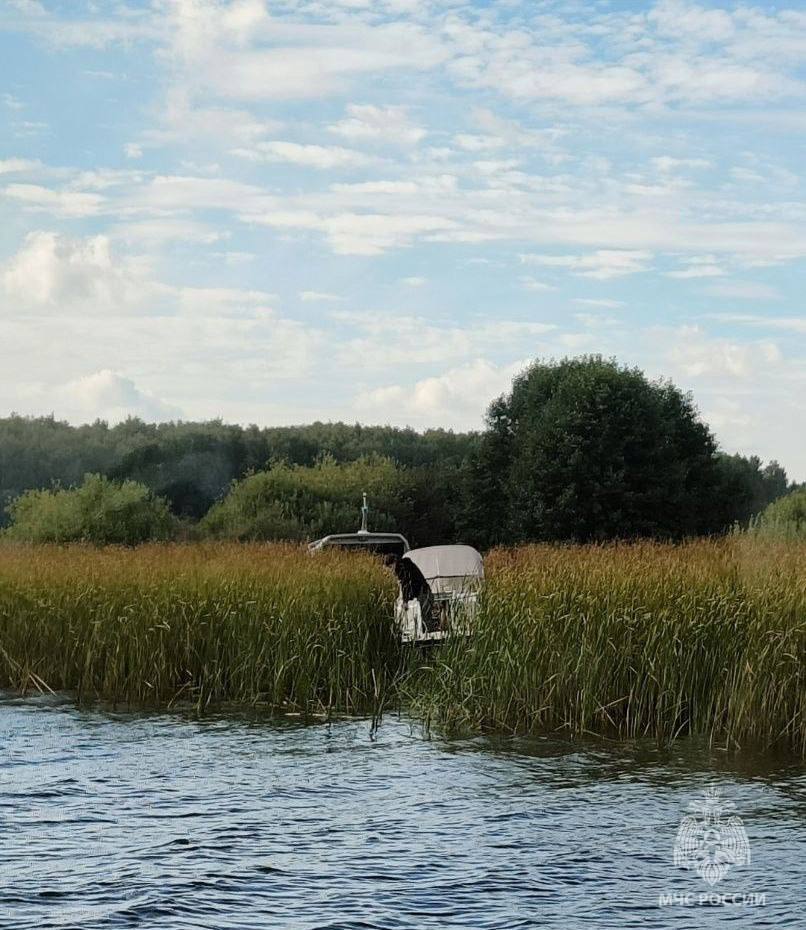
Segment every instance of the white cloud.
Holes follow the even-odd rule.
[[[409,287],[418,288],[428,284],[428,279],[420,276],[410,276],[400,279],[402,283]]]
[[[453,144],[466,151],[473,152],[482,152],[493,151],[507,145],[506,140],[498,136],[483,135],[464,133],[458,133],[453,138]]]
[[[204,315],[218,318],[242,316],[247,317],[267,318],[275,315],[271,305],[280,299],[276,294],[257,290],[217,287],[186,287],[176,288],[180,312],[187,315],[197,316]]]
[[[267,203],[275,204],[276,198],[270,196],[259,186],[225,178],[172,175],[158,175],[134,191],[131,207],[136,212],[150,213],[163,216],[172,211],[214,210],[235,211],[248,208],[255,209]]]
[[[729,12],[724,10],[709,10],[684,0],[665,0],[655,5],[648,15],[649,20],[654,23],[661,34],[672,37],[687,36],[698,42],[723,42],[734,37],[736,30],[733,18]]]
[[[243,251],[227,251],[222,253],[216,253],[216,256],[223,258],[226,264],[231,267],[243,266],[252,262],[258,257],[255,253]]]
[[[135,160],[142,158],[143,154],[143,149],[140,144],[132,143],[128,143],[124,145],[124,153],[127,158]]]
[[[781,332],[787,333],[786,339],[769,338],[774,327],[758,326],[757,338],[747,339],[733,331],[720,336],[710,328],[689,325],[680,327],[650,326],[625,330],[622,334],[606,333],[597,350],[631,364],[637,364],[652,377],[669,377],[683,389],[691,391],[704,421],[712,427],[720,444],[726,451],[760,455],[764,459],[778,458],[796,480],[806,479],[806,452],[800,431],[791,427],[806,418],[806,369],[803,350],[796,337],[806,335],[806,329],[790,328],[791,319],[783,318]],[[740,324],[739,315],[719,314],[717,319]],[[752,326],[759,315],[748,315],[745,321]]]
[[[354,195],[371,194],[400,195],[412,195],[418,193],[420,188],[417,182],[412,180],[375,180],[355,183],[334,183],[330,185],[330,190],[336,193],[350,194]]]
[[[206,98],[202,103],[195,99],[188,87],[177,85],[170,88],[159,115],[160,123],[159,128],[149,128],[142,133],[141,140],[143,146],[157,147],[169,144],[185,143],[190,140],[205,146],[249,146],[270,134],[275,134],[284,128],[284,123],[274,118],[258,117],[248,110],[232,106],[213,105]]]
[[[418,176],[405,180],[377,180],[345,183],[343,182],[330,184],[330,191],[339,194],[347,194],[351,202],[359,202],[363,199],[372,204],[377,204],[378,199],[374,197],[364,198],[360,195],[388,195],[392,203],[400,194],[400,200],[404,201],[413,194],[425,197],[455,193],[457,186],[457,176],[447,174]]]
[[[10,158],[4,160],[0,158],[0,175],[4,174],[25,173],[36,170],[42,167],[38,160],[34,160],[18,158]]]
[[[779,348],[773,340],[765,340],[749,343],[741,343],[729,340],[709,338],[699,327],[686,327],[680,330],[676,344],[669,350],[668,358],[688,376],[698,376],[707,375],[710,379],[727,376],[733,379],[748,380],[757,376],[759,369],[779,363],[782,356]]]
[[[348,117],[328,127],[329,131],[355,142],[370,142],[391,143],[412,146],[420,142],[426,136],[426,130],[410,122],[407,108],[402,106],[387,106],[381,107],[369,104],[361,105],[352,104],[345,109]]]
[[[326,234],[334,251],[340,254],[363,255],[378,255],[390,249],[405,247],[412,244],[415,239],[423,234],[452,229],[455,225],[452,221],[442,217],[426,215],[400,215],[369,213],[341,213],[330,216],[321,216],[312,211],[299,210],[295,211],[275,211],[242,217],[248,222],[279,228],[291,228],[317,230]]]
[[[674,271],[665,273],[666,277],[681,279],[692,279],[718,277],[724,276],[726,272],[717,266],[713,265],[704,265],[700,266],[692,266]]]
[[[588,306],[598,308],[614,309],[623,306],[623,302],[618,300],[603,298],[573,298],[573,302],[584,306]]]
[[[99,236],[77,239],[51,232],[40,231],[28,235],[18,252],[0,267],[0,311],[10,315],[46,313],[63,316],[74,314],[113,316],[169,314],[221,317],[267,317],[273,315],[277,295],[257,289],[214,287],[179,287],[164,283],[155,278],[149,260],[119,252],[107,236]]]
[[[712,255],[693,256],[683,260],[684,267],[664,273],[666,277],[681,279],[690,279],[720,277],[725,275],[726,271],[718,265],[716,257]]]
[[[326,292],[322,292],[313,290],[304,290],[299,293],[300,299],[304,302],[340,302],[344,300],[344,298],[338,295]]]
[[[141,170],[99,167],[88,170],[77,171],[70,169],[62,169],[59,173],[68,173],[71,177],[67,190],[76,192],[119,189],[129,186],[143,183],[146,176]]]
[[[74,18],[62,17],[47,8],[38,0],[11,0],[11,4],[18,11],[13,22],[18,31],[27,31],[45,40],[53,46],[102,48],[112,44],[136,42],[142,40],[159,41],[164,35],[163,24],[158,16],[93,16],[91,11],[90,15]]]
[[[131,379],[109,369],[103,369],[94,373],[71,381],[49,392],[52,399],[52,409],[57,417],[63,417],[75,423],[90,422],[99,418],[112,423],[120,422],[128,417],[139,417],[149,422],[175,420],[182,416],[181,409],[137,387]]]
[[[105,202],[105,198],[97,193],[67,190],[58,191],[38,185],[17,183],[8,185],[2,192],[6,197],[21,203],[33,210],[40,210],[64,217],[83,217],[97,214]]]
[[[356,407],[368,417],[399,425],[409,424],[421,427],[444,425],[447,421],[463,428],[480,428],[483,414],[492,399],[508,389],[514,376],[526,366],[526,362],[520,361],[498,366],[484,359],[477,359],[469,363],[449,370],[443,374],[418,380],[411,385],[396,384],[361,392],[356,398]]]
[[[100,235],[83,239],[75,239],[52,232],[38,231],[29,234],[18,252],[3,264],[0,270],[0,280],[5,297],[6,312],[17,313],[27,311],[60,313],[83,312],[117,314],[134,309],[154,309],[170,290],[151,280],[147,264],[137,259],[120,259],[113,254],[108,237]]]
[[[153,248],[158,248],[172,242],[196,243],[209,245],[227,238],[226,233],[200,221],[169,216],[123,223],[110,228],[109,235],[111,239]]]
[[[600,329],[604,327],[614,327],[620,324],[617,319],[598,314],[586,313],[575,313],[572,317],[587,329]]]
[[[712,318],[720,321],[750,325],[756,327],[797,334],[806,335],[806,315],[799,317],[778,317],[747,314],[727,314],[713,314]]]
[[[167,31],[171,45],[170,54],[181,72],[181,81],[193,94],[206,93],[239,100],[289,100],[333,96],[346,92],[357,77],[397,70],[426,69],[437,65],[448,55],[438,40],[417,24],[403,21],[367,25],[358,20],[329,23],[310,23],[270,17],[263,3],[243,2],[226,6],[214,0],[183,0],[171,6]]]
[[[651,252],[644,250],[611,250],[598,250],[590,254],[578,255],[520,254],[521,263],[566,269],[577,275],[603,280],[643,272],[648,269],[648,263],[653,257]]]
[[[556,290],[555,286],[546,283],[538,280],[530,276],[520,276],[519,281],[524,289],[535,292]]]
[[[660,156],[651,158],[651,161],[656,170],[664,174],[673,172],[679,169],[684,168],[704,169],[711,167],[711,163],[707,159],[697,158],[683,158],[668,156]]]
[[[547,346],[546,339],[555,335],[558,327],[553,323],[499,319],[491,321],[487,319],[464,323],[457,321],[441,321],[389,312],[362,312],[337,310],[331,314],[333,321],[339,324],[342,335],[336,351],[336,358],[344,364],[361,357],[363,370],[387,372],[390,365],[402,365],[410,369],[415,365],[450,365],[491,354],[532,352],[537,354],[539,349]]]
[[[15,28],[29,31],[55,44],[98,46],[147,42],[159,49],[162,59],[170,64],[175,87],[192,97],[213,96],[243,100],[287,100],[329,97],[353,92],[354,84],[399,71],[409,76],[441,67],[461,87],[485,89],[520,100],[557,102],[574,107],[629,105],[657,111],[669,105],[757,100],[765,104],[803,92],[800,69],[806,46],[806,23],[798,9],[740,7],[718,10],[677,0],[660,0],[644,9],[590,6],[576,16],[577,8],[560,4],[532,11],[519,3],[482,7],[395,0],[378,5],[352,0],[327,5],[295,2],[268,5],[260,0],[175,0],[135,14],[127,8],[122,16],[102,5],[78,16],[41,10],[39,15],[17,15]]]
[[[274,314],[255,316],[178,315],[107,317],[101,315],[77,314],[61,317],[57,326],[43,326],[41,319],[19,316],[4,320],[0,356],[4,373],[0,389],[0,407],[35,414],[60,409],[56,400],[65,382],[82,379],[87,373],[106,368],[121,372],[158,398],[164,398],[181,408],[183,415],[193,419],[212,418],[226,414],[231,420],[267,422],[269,414],[281,423],[299,417],[303,408],[308,421],[333,410],[334,393],[324,397],[312,373],[331,372],[335,386],[342,369],[331,366],[332,346],[321,330]],[[92,419],[102,411],[84,410],[81,418]]]
[[[708,286],[707,293],[715,297],[746,300],[768,301],[781,299],[781,293],[774,287],[760,282],[742,281],[732,281]]]
[[[742,167],[736,166],[730,169],[730,175],[734,180],[744,184],[760,184],[766,182],[764,176],[755,171]]]
[[[791,11],[772,13],[744,9],[713,11],[694,4],[660,0],[648,12],[631,9],[598,11],[586,8],[582,25],[558,8],[556,15],[538,15],[513,27],[505,18],[492,15],[475,21],[458,13],[451,17],[447,29],[457,54],[448,68],[458,82],[470,87],[495,89],[516,99],[558,101],[578,107],[629,104],[658,108],[672,104],[711,103],[740,99],[769,100],[803,93],[795,62],[802,59],[806,38],[806,23]]]
[[[29,140],[42,135],[48,131],[49,127],[48,123],[41,121],[22,120],[13,122],[13,135],[17,138]]]
[[[336,146],[324,146],[283,141],[267,141],[256,143],[252,149],[233,149],[232,154],[255,161],[280,162],[318,169],[351,168],[362,167],[372,163],[374,159],[361,152]]]

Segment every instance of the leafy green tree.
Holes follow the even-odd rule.
[[[806,538],[806,488],[798,488],[768,505],[753,524],[753,529],[760,534],[778,536],[786,538]]]
[[[3,507],[24,491],[51,487],[55,482],[67,488],[81,482],[84,473],[100,473],[119,480],[130,479],[146,484],[154,493],[167,499],[175,515],[198,520],[228,489],[233,481],[278,461],[311,466],[324,455],[344,464],[369,456],[387,458],[413,471],[422,470],[424,491],[439,483],[453,493],[457,482],[446,480],[466,463],[478,440],[478,434],[433,429],[420,434],[413,430],[339,423],[315,423],[304,426],[260,428],[224,424],[220,421],[149,424],[134,417],[111,428],[101,421],[77,428],[49,417],[32,418],[13,416],[0,420],[0,524],[3,520]]]
[[[705,505],[705,510],[709,527],[715,532],[720,532],[736,524],[746,527],[753,516],[758,515],[766,506],[789,491],[786,471],[774,460],[763,467],[760,457],[754,456],[730,455],[718,452],[715,462],[714,489]]]
[[[114,453],[109,444],[109,430],[105,423],[100,422],[76,428],[50,417],[31,418],[13,416],[0,419],[0,526],[4,521],[4,508],[23,491],[39,488],[49,488],[54,482],[67,486],[80,483],[85,473],[92,472],[105,473],[113,463]]]
[[[385,426],[318,422],[300,426],[260,428],[213,421],[148,424],[134,417],[111,428],[103,420],[76,428],[51,417],[31,418],[15,416],[0,419],[0,526],[8,520],[4,507],[25,491],[79,485],[87,472],[140,483],[167,501],[172,513],[186,521],[197,521],[225,496],[234,482],[277,465],[314,467],[323,458],[340,465],[371,459],[388,459],[399,470],[407,504],[397,503],[392,511],[396,526],[418,545],[455,540],[485,544],[533,538],[601,538],[611,535],[668,535],[723,531],[737,522],[742,526],[787,490],[786,473],[777,463],[717,452],[708,462],[683,454],[686,443],[701,449],[704,427],[691,419],[691,401],[668,384],[653,385],[654,407],[646,408],[640,372],[624,373],[613,362],[579,359],[537,368],[552,370],[531,376],[490,407],[486,434],[431,430],[422,432]],[[286,523],[287,504],[276,498],[274,523],[262,533],[309,535],[297,522]],[[353,526],[357,502],[351,501],[337,530]],[[528,490],[538,477],[545,483],[540,499]],[[677,427],[644,430],[649,422],[677,423]],[[632,422],[642,424],[628,440]]]
[[[167,539],[175,532],[176,522],[164,500],[154,496],[147,487],[132,481],[115,482],[99,475],[86,475],[80,487],[69,489],[32,490],[21,495],[8,508],[12,524],[3,532],[8,539],[35,543],[84,541],[98,545],[113,544],[134,545],[145,541]]]
[[[412,509],[411,486],[404,472],[387,459],[362,459],[355,462],[340,464],[326,456],[311,467],[278,463],[268,470],[256,473],[234,483],[228,495],[211,509],[202,522],[203,527],[211,536],[238,539],[310,539],[335,532],[348,532],[359,527],[362,491],[366,491],[371,501],[371,528],[375,530],[397,530],[400,520]]]
[[[714,439],[699,418],[690,398],[668,382],[649,382],[640,370],[621,367],[615,361],[594,356],[533,365],[515,379],[511,392],[493,402],[488,413],[487,428],[472,470],[465,520],[475,524],[475,536],[484,544],[530,540],[598,540],[644,536],[681,537],[703,531],[702,508],[713,485]]]

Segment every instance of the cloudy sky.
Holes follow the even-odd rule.
[[[329,420],[478,428],[486,405],[529,360],[593,352],[612,355],[689,389],[726,450],[778,458],[795,478],[806,479],[806,190],[806,6],[799,0],[773,6],[664,0],[656,3],[424,0],[159,0],[150,2],[0,0],[0,412],[51,413],[75,422],[137,414],[148,419],[211,418],[266,424]]]

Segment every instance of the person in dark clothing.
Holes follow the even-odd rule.
[[[401,595],[404,603],[416,599],[420,602],[421,616],[425,627],[430,633],[435,628],[434,624],[433,609],[434,605],[432,593],[427,581],[418,567],[410,560],[404,557],[395,559],[393,567],[401,589]]]

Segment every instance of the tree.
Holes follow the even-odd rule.
[[[786,538],[806,538],[806,488],[799,488],[780,498],[767,506],[753,526],[754,530],[763,535],[768,535]]]
[[[690,397],[668,382],[650,382],[638,369],[621,367],[614,361],[592,356],[532,365],[515,379],[511,392],[495,400],[488,411],[487,427],[472,469],[465,520],[475,524],[473,536],[481,544],[558,539],[585,541],[646,536],[677,538],[704,531],[703,507],[714,484],[715,441],[699,417]]]
[[[177,524],[164,500],[154,496],[147,487],[132,481],[115,482],[99,475],[87,475],[79,488],[69,489],[32,490],[21,495],[8,508],[12,525],[3,532],[6,537],[13,540],[38,543],[89,542],[97,545],[114,544],[133,545],[150,540],[168,539],[173,533]]]
[[[263,539],[305,540],[335,532],[349,532],[358,528],[362,492],[367,491],[372,503],[372,529],[395,530],[400,511],[407,509],[408,499],[406,484],[395,465],[388,460],[363,459],[353,463],[339,464],[330,457],[325,457],[311,467],[278,463],[268,470],[255,473],[234,483],[227,496],[212,508],[202,522],[204,530],[214,537],[248,540]]]
[[[283,461],[234,483],[227,496],[212,508],[201,524],[203,530],[212,537],[246,540],[311,540],[335,532],[353,532],[359,528],[362,491],[369,495],[371,531],[401,531],[414,546],[453,541],[455,534],[451,505],[456,495],[442,474],[431,469],[398,467],[389,459],[366,457],[353,462],[339,463],[326,455],[312,466],[289,465]]]
[[[456,490],[455,472],[465,463],[478,441],[478,434],[436,430],[419,433],[411,429],[338,423],[315,423],[303,426],[260,428],[225,424],[220,421],[150,424],[133,417],[111,428],[102,421],[76,428],[51,417],[33,418],[13,416],[0,419],[0,526],[4,521],[4,506],[25,491],[51,487],[55,482],[66,488],[80,483],[85,473],[99,473],[118,480],[131,479],[147,485],[154,493],[167,499],[174,514],[197,520],[216,502],[223,497],[234,480],[267,467],[271,461],[310,466],[325,455],[342,464],[370,456],[386,458],[422,475],[421,485],[426,493],[439,482],[452,493]]]
[[[722,531],[736,524],[746,527],[751,519],[771,503],[788,492],[788,483],[785,470],[774,460],[763,466],[759,456],[730,455],[718,452],[715,462],[714,488],[706,505],[709,526],[715,531]]]

